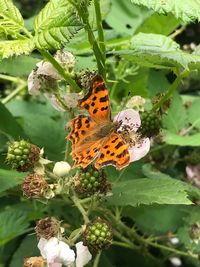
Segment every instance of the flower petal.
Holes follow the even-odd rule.
[[[130,127],[130,129],[128,130],[136,132],[140,126],[141,125],[141,121],[140,117],[139,112],[136,111],[132,109],[128,109],[123,111],[122,111],[117,114],[114,118],[113,122],[117,121],[122,123],[120,128],[119,129],[119,130],[124,129],[121,127],[126,126]]]
[[[133,162],[139,160],[143,157],[149,152],[150,148],[150,140],[149,138],[145,138],[143,139],[142,139],[140,144],[136,144],[136,145],[129,149],[130,158],[130,162]]]
[[[40,94],[41,84],[41,82],[37,74],[37,72],[38,71],[34,70],[29,74],[27,82],[28,87],[28,91],[30,95],[34,95],[35,96]]]
[[[59,241],[59,262],[61,262],[66,266],[70,266],[74,263],[75,259],[75,252],[71,249],[70,249],[69,245],[68,245],[64,242],[63,241]]]
[[[57,80],[61,79],[61,78],[57,71],[50,62],[45,61],[41,61],[35,65],[38,67],[37,71],[37,75],[42,75],[49,76],[54,79]]]
[[[57,110],[61,112],[64,112],[65,110],[59,102],[57,98],[54,94],[46,93],[44,95],[49,101],[53,107]]]
[[[47,240],[43,238],[40,238],[40,239],[37,246],[40,251],[40,252],[42,256],[42,257],[46,259],[46,250],[45,252],[44,248],[47,243]]]
[[[76,255],[77,253],[76,262],[76,267],[82,267],[88,263],[92,258],[92,256],[88,249],[88,247],[83,245],[83,242],[81,241],[76,244]]]

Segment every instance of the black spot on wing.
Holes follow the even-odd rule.
[[[108,96],[107,95],[105,96],[100,98],[99,100],[100,102],[104,102],[108,101]]]
[[[123,143],[121,141],[114,147],[117,149],[121,147],[122,145],[123,147]]]

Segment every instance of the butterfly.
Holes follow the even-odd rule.
[[[89,91],[87,95],[79,101],[78,105],[87,111],[89,115],[80,115],[73,119],[72,118],[71,124],[72,128],[71,131],[67,137],[72,143],[72,157],[75,162],[74,167],[79,166],[86,168],[96,157],[95,167],[99,169],[107,165],[113,165],[119,170],[130,164],[130,157],[127,144],[118,131],[120,124],[119,122],[113,122],[111,118],[111,110],[108,92],[103,79],[99,74],[95,75],[91,81]]]

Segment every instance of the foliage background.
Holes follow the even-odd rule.
[[[199,202],[200,196],[199,189],[194,185],[190,185],[186,177],[185,168],[188,164],[186,158],[200,146],[200,105],[199,86],[200,50],[198,46],[200,27],[198,22],[200,18],[200,1],[196,0],[189,1],[171,0],[164,5],[159,4],[160,1],[121,1],[115,0],[107,1],[101,0],[103,22],[107,51],[106,67],[109,81],[117,79],[118,83],[108,82],[113,114],[122,109],[128,96],[138,95],[151,99],[158,93],[166,92],[178,79],[168,113],[163,116],[162,140],[155,139],[148,157],[132,164],[119,173],[112,167],[107,167],[108,178],[113,184],[113,195],[105,200],[105,205],[110,209],[120,213],[127,225],[135,225],[143,237],[157,237],[159,242],[147,238],[139,251],[113,246],[102,254],[99,266],[109,267],[116,266],[130,267],[139,266],[170,266],[169,258],[175,255],[181,257],[184,266],[199,266],[199,261],[191,255],[199,255],[199,243],[195,243],[190,236],[191,225],[200,222]],[[48,204],[23,198],[20,185],[25,175],[9,169],[5,162],[8,140],[24,138],[37,145],[45,148],[45,156],[54,161],[63,160],[65,149],[65,125],[68,120],[68,114],[62,114],[53,109],[42,96],[32,97],[27,94],[27,77],[36,64],[42,59],[41,50],[45,48],[54,51],[63,44],[64,50],[73,52],[76,56],[76,70],[97,68],[94,53],[80,22],[73,17],[74,25],[69,31],[71,21],[57,21],[56,25],[50,22],[50,17],[44,12],[33,22],[36,15],[47,2],[20,0],[14,2],[23,14],[25,25],[19,13],[6,34],[0,29],[0,83],[1,87],[0,120],[0,163],[1,167],[0,174],[0,262],[1,266],[18,267],[22,266],[23,258],[39,254],[36,236],[32,234],[35,221],[49,215],[56,216],[69,224],[68,233],[80,225],[81,218],[77,210],[69,204],[63,202],[58,198],[52,199]],[[34,40],[29,37],[10,39],[14,32],[21,35],[21,30],[26,29],[31,32],[35,31]],[[94,9],[92,4],[89,8],[90,20],[95,36],[97,36]],[[169,243],[170,233],[180,238],[177,248]],[[57,17],[61,16],[63,1],[54,1],[59,5]],[[10,7],[11,20],[16,11]],[[10,94],[17,91],[17,95],[9,99]],[[57,40],[60,30],[65,33]],[[0,11],[4,2],[10,4],[10,1],[1,1]],[[190,43],[198,45],[193,49]],[[163,249],[162,245],[173,249]],[[186,134],[181,134],[184,130]]]

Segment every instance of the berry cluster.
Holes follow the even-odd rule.
[[[156,136],[159,132],[161,127],[161,121],[160,116],[152,112],[143,112],[141,115],[141,122],[140,133],[143,135],[141,136],[150,137]]]
[[[91,248],[95,249],[96,250],[100,250],[104,248],[106,248],[110,246],[112,242],[112,233],[111,228],[108,224],[107,222],[100,218],[97,219],[87,224],[86,229],[84,233],[84,244]]]
[[[30,170],[39,159],[40,153],[40,149],[36,146],[32,144],[31,144],[24,140],[19,140],[21,141],[15,141],[9,144],[8,151],[7,155],[6,160],[12,167],[13,168],[18,170],[19,171],[26,171]]]
[[[75,186],[75,190],[80,193],[93,194],[97,192],[104,193],[105,193],[110,189],[110,185],[107,180],[106,177],[105,172],[102,170],[100,171],[96,169],[92,166],[89,167],[85,169],[80,169],[77,174],[75,178],[74,184]]]

